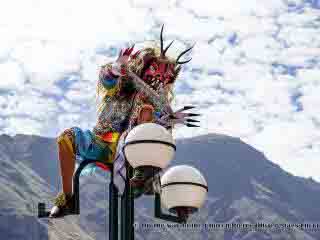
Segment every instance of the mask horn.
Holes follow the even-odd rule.
[[[165,55],[170,46],[173,44],[174,40],[164,49],[163,48],[163,32],[164,24],[163,24],[161,29],[160,36],[160,40],[161,56],[162,58],[166,56]]]
[[[180,54],[177,58],[176,60],[176,64],[184,64],[191,61],[192,58],[188,59],[190,60],[183,61],[179,61],[181,57],[192,49],[195,45],[194,43],[191,47],[185,50],[181,53]]]

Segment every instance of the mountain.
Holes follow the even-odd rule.
[[[312,180],[294,176],[270,161],[260,152],[239,139],[223,135],[210,134],[192,138],[177,140],[177,154],[171,165],[187,164],[194,166],[200,170],[206,178],[209,187],[208,198],[203,208],[197,213],[190,217],[187,225],[160,225],[154,228],[142,228],[142,223],[168,223],[161,220],[153,219],[153,201],[151,197],[146,196],[136,200],[135,221],[138,225],[136,232],[136,239],[193,239],[260,240],[273,239],[304,239],[313,240],[320,239],[320,233],[315,226],[308,228],[289,228],[288,223],[300,223],[320,224],[320,209],[317,205],[320,201],[320,184]],[[35,218],[37,202],[48,201],[57,194],[60,187],[59,166],[57,159],[57,147],[54,139],[31,135],[24,135],[20,134],[13,137],[6,135],[0,135],[0,233],[1,239],[11,240],[66,239],[107,239],[108,195],[107,190],[109,175],[102,171],[94,176],[81,177],[81,215],[51,220]],[[258,229],[248,229],[248,224],[253,224],[261,223]],[[227,223],[233,224],[234,228],[225,228]],[[275,224],[267,227],[261,224]]]

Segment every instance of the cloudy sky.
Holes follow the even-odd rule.
[[[161,24],[165,24],[165,40],[177,39],[169,53],[173,56],[191,44],[196,43],[192,54],[193,60],[184,69],[175,86],[177,108],[187,104],[195,104],[201,114],[201,128],[191,129],[181,126],[174,132],[177,138],[216,133],[238,137],[264,153],[266,157],[296,175],[314,178],[320,181],[320,81],[320,0],[270,0],[266,1],[250,0],[174,0],[170,1],[82,0],[24,0],[8,0],[0,4],[0,133],[14,135],[19,133],[55,137],[66,128],[73,126],[92,129],[96,121],[95,90],[98,68],[101,64],[114,60],[120,49],[135,43],[140,44],[145,41],[158,39]]]

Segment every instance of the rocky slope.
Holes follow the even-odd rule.
[[[197,223],[197,226],[182,226],[166,225],[156,228],[143,228],[141,223],[167,223],[153,218],[153,202],[151,197],[142,197],[136,201],[136,239],[233,239],[242,240],[265,239],[320,239],[320,233],[315,227],[310,229],[289,228],[281,229],[273,227],[250,229],[240,225],[232,229],[226,229],[226,223],[240,224],[271,223],[320,223],[320,208],[316,207],[320,200],[320,184],[312,180],[294,176],[284,171],[277,165],[266,159],[264,155],[239,139],[221,135],[212,134],[189,139],[182,139],[177,141],[177,153],[172,165],[187,164],[197,167],[206,177],[209,187],[209,194],[205,206],[196,214],[191,217],[189,223]],[[36,218],[36,206],[39,201],[49,201],[57,192],[60,184],[58,173],[57,150],[55,140],[37,136],[19,135],[12,137],[5,135],[0,135],[0,233],[1,239],[14,240],[22,239],[26,240],[49,239],[106,239],[108,229],[107,222],[108,174],[102,172],[92,177],[81,177],[81,217],[69,216],[64,220],[49,221],[45,219],[40,220]]]

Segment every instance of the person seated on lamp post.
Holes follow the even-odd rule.
[[[173,87],[180,72],[183,64],[188,63],[191,59],[183,61],[181,58],[192,49],[192,46],[183,51],[175,58],[166,55],[167,51],[172,44],[172,42],[166,47],[164,47],[163,38],[163,26],[160,33],[160,46],[146,46],[134,53],[133,54],[134,46],[121,50],[117,59],[100,67],[97,85],[97,99],[101,99],[98,106],[97,122],[92,129],[83,129],[77,126],[71,127],[66,129],[57,137],[58,155],[60,166],[60,172],[62,183],[62,188],[60,192],[53,201],[54,205],[50,212],[50,217],[56,217],[63,216],[68,210],[73,208],[73,199],[72,180],[75,169],[76,162],[80,163],[85,159],[95,160],[100,163],[114,164],[116,151],[120,137],[128,128],[129,119],[132,114],[132,105],[136,100],[137,93],[142,92],[146,96],[148,100],[159,114],[157,121],[164,126],[172,126],[179,123],[191,127],[198,127],[189,123],[196,120],[188,119],[188,117],[198,115],[189,113],[182,113],[182,111],[191,109],[189,107],[173,112],[171,108],[171,102],[173,95]],[[139,123],[151,121],[151,111],[146,109],[141,111],[141,117],[137,120]],[[134,186],[135,177],[132,181]]]

